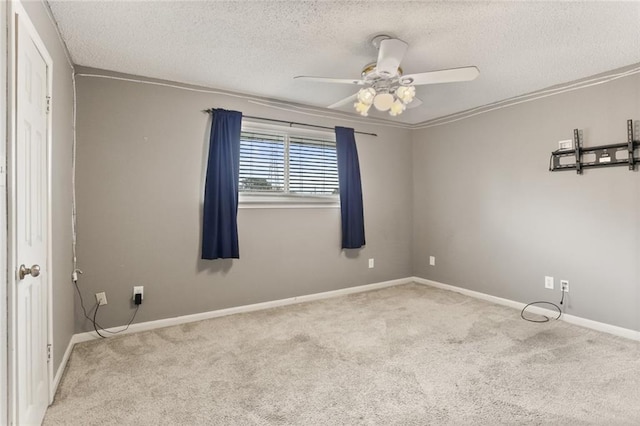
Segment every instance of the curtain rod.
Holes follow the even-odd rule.
[[[335,130],[332,127],[322,126],[290,121],[273,119],[253,116],[243,115],[243,118],[258,120],[268,121],[273,122],[288,124],[290,127],[294,125],[311,127],[324,129]],[[363,132],[359,131],[354,131],[354,133],[373,136],[377,137],[378,135],[374,133]],[[209,113],[213,112],[213,109],[208,109],[203,111],[204,112]]]

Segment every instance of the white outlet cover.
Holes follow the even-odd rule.
[[[104,292],[98,292],[100,293],[96,293],[96,302],[97,302],[99,306],[106,305],[107,303],[106,293]]]
[[[564,140],[558,141],[558,145],[560,150],[569,150],[573,148],[573,140],[569,139],[570,140]]]
[[[144,299],[144,286],[134,286],[133,289],[133,298],[135,301],[135,295],[139,293],[140,295],[141,293],[141,299]]]
[[[371,257],[368,261],[368,267],[370,268],[374,268],[374,259],[372,258]]]
[[[435,256],[430,256],[429,258],[429,262],[430,266],[435,266]]]
[[[549,276],[545,276],[545,288],[548,289],[554,289],[554,277]]]

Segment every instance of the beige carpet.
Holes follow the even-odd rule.
[[[640,343],[559,322],[536,324],[521,320],[517,311],[443,290],[412,284],[365,293],[246,314],[242,314],[76,345],[54,402],[46,414],[45,425],[388,425],[541,424],[564,425],[640,425]]]

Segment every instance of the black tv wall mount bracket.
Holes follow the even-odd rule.
[[[633,120],[627,120],[627,142],[623,143],[604,145],[587,148],[582,146],[581,133],[578,129],[574,129],[573,141],[574,149],[559,149],[551,153],[550,165],[549,171],[557,171],[576,170],[577,174],[582,174],[583,170],[587,168],[608,167],[621,166],[628,165],[629,170],[634,171],[637,165],[640,161],[640,156],[635,154],[635,150],[640,148],[640,141],[633,140]],[[569,163],[561,164],[561,158],[573,157],[574,161]],[[587,155],[591,157],[587,162],[583,157]],[[623,155],[619,156],[618,153],[626,152],[626,156]]]

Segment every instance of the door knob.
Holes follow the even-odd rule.
[[[33,277],[36,277],[40,275],[40,266],[36,264],[34,264],[31,268],[27,268],[24,264],[22,264],[19,269],[19,276],[21,280],[25,278],[25,276],[30,275]]]

